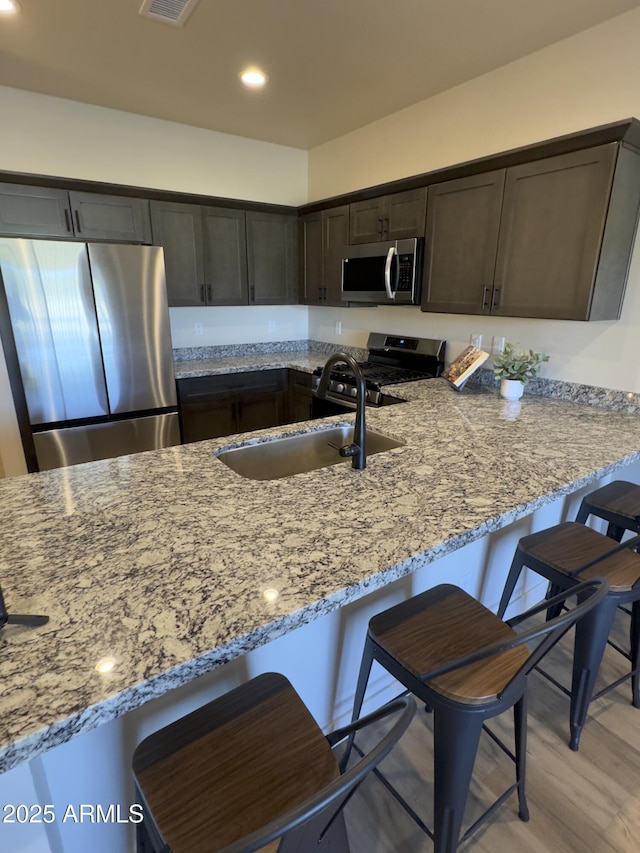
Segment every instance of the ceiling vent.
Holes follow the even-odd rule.
[[[199,0],[144,0],[140,10],[140,15],[177,26],[183,26]]]

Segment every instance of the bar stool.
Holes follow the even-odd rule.
[[[452,853],[517,789],[520,819],[527,821],[529,816],[525,795],[526,730],[526,693],[527,675],[570,627],[604,599],[609,584],[601,579],[593,579],[561,593],[551,604],[562,605],[569,596],[580,597],[580,602],[572,609],[564,609],[551,621],[538,620],[535,627],[519,632],[513,628],[547,609],[546,602],[506,623],[461,589],[452,585],[440,585],[376,615],[370,621],[355,696],[353,715],[355,720],[360,712],[374,659],[434,713],[434,827],[432,832],[420,819],[418,824],[433,839],[435,853]],[[485,721],[512,707],[514,711],[515,735],[515,755],[500,744],[516,764],[516,782],[460,837],[464,810],[481,732]],[[415,815],[396,791],[396,797],[416,820]],[[531,649],[526,645],[537,641]]]
[[[611,586],[603,602],[577,625],[574,644],[572,681],[570,691],[548,676],[551,681],[570,697],[570,748],[577,752],[590,702],[630,678],[632,682],[632,704],[640,708],[638,661],[640,648],[640,556],[628,546],[638,545],[639,537],[617,546],[607,537],[578,522],[565,522],[522,538],[518,543],[498,608],[498,616],[504,615],[521,572],[526,567],[549,580],[549,596],[596,575],[606,578]],[[631,663],[632,670],[594,695],[593,691],[617,607],[632,603],[629,653],[615,646]],[[557,607],[548,606],[548,617],[557,615]]]
[[[325,737],[289,681],[283,675],[268,673],[255,678],[147,737],[135,750],[132,763],[137,792],[145,812],[144,822],[138,825],[138,853],[247,853],[258,850],[268,853],[304,853],[321,850],[349,851],[342,809],[355,787],[390,751],[409,725],[416,707],[412,699],[405,697],[369,716]],[[395,718],[362,760],[343,773],[332,748],[353,733],[394,714]]]
[[[640,486],[626,481],[616,480],[590,493],[583,498],[576,518],[577,522],[584,524],[591,514],[608,522],[606,535],[620,542],[626,530],[640,534]]]
[[[616,541],[621,542],[626,529],[636,534],[640,532],[640,486],[627,481],[617,480],[586,495],[582,501],[576,519],[580,523],[585,524],[590,516],[595,516],[607,521],[607,528],[606,535]],[[619,608],[631,617],[631,612],[628,607],[623,605]],[[620,651],[619,647],[609,640],[609,644]]]

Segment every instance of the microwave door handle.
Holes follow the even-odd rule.
[[[391,246],[388,251],[386,258],[384,280],[386,293],[390,301],[395,301],[395,293],[391,287],[391,267],[393,258],[396,251],[396,246]]]

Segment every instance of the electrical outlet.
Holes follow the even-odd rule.
[[[494,336],[492,346],[492,354],[495,355],[501,354],[504,350],[505,346],[505,337],[498,337]]]
[[[276,321],[272,320],[268,320],[268,329],[269,333],[272,333],[276,331]]]
[[[470,336],[470,344],[475,347],[479,349],[482,347],[482,341],[483,337],[482,334],[478,334],[472,333]]]
[[[194,327],[194,332],[196,336],[202,336],[203,334],[203,324],[200,322],[195,322]]]
[[[341,335],[341,330],[342,326],[341,321],[335,321],[334,326],[334,330],[336,335]]]

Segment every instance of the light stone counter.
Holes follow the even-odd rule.
[[[397,386],[396,393],[412,402],[367,412],[368,425],[403,440],[407,445],[370,458],[365,471],[354,471],[348,463],[276,481],[254,481],[242,478],[214,458],[218,448],[352,419],[343,416],[0,481],[2,545],[0,575],[9,611],[47,613],[51,621],[39,630],[8,626],[1,631],[0,770],[6,770],[119,716],[263,644],[390,583],[584,485],[640,459],[640,425],[637,416],[526,395],[520,404],[504,403],[493,390],[455,392],[443,379]],[[312,369],[318,358],[287,353],[268,364]],[[95,663],[106,657],[116,660],[112,672],[98,674]],[[274,600],[264,599],[266,589],[278,592]]]
[[[183,360],[174,362],[174,370],[176,379],[242,372],[253,370],[264,370],[284,368],[290,368],[310,372],[326,361],[328,353],[315,350],[306,351],[292,351],[277,353],[262,353],[244,356],[233,356],[204,359]]]

